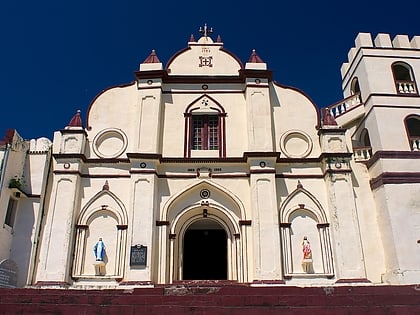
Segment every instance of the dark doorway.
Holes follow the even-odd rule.
[[[184,236],[183,272],[183,280],[227,280],[227,238],[225,230],[217,223],[211,220],[203,219],[191,225],[187,230]]]

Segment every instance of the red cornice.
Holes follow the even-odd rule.
[[[415,184],[420,183],[420,172],[384,172],[377,176],[377,177],[370,180],[370,185],[372,190],[376,189],[384,185],[389,184]]]
[[[373,155],[366,163],[368,169],[374,165],[378,160],[383,159],[419,159],[420,157],[420,151],[376,151]]]

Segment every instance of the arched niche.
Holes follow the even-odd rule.
[[[103,190],[94,196],[83,208],[77,220],[74,253],[73,271],[72,275],[74,279],[87,278],[93,279],[98,277],[102,278],[117,279],[122,278],[124,266],[126,245],[127,215],[124,205],[113,193],[107,190]],[[104,273],[98,275],[95,265],[96,261],[93,250],[94,246],[101,237],[106,247],[104,259]]]
[[[284,275],[287,280],[293,277],[326,277],[330,278],[334,276],[330,236],[329,226],[325,212],[320,203],[310,192],[306,190],[299,184],[298,188],[289,195],[283,203],[279,210],[282,249],[282,254]],[[312,252],[309,259],[304,251],[304,246],[308,246],[308,241]]]

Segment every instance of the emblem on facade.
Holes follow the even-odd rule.
[[[213,57],[211,56],[199,56],[199,67],[213,67],[212,61]]]

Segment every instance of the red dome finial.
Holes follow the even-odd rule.
[[[77,111],[77,112],[70,121],[68,126],[71,127],[83,127],[82,122],[81,116],[80,113],[82,111],[78,110]]]
[[[152,50],[150,54],[145,60],[143,63],[160,63],[160,61],[155,52],[155,50]]]
[[[254,48],[252,51],[252,53],[248,61],[250,63],[264,63],[264,62],[257,54]]]

